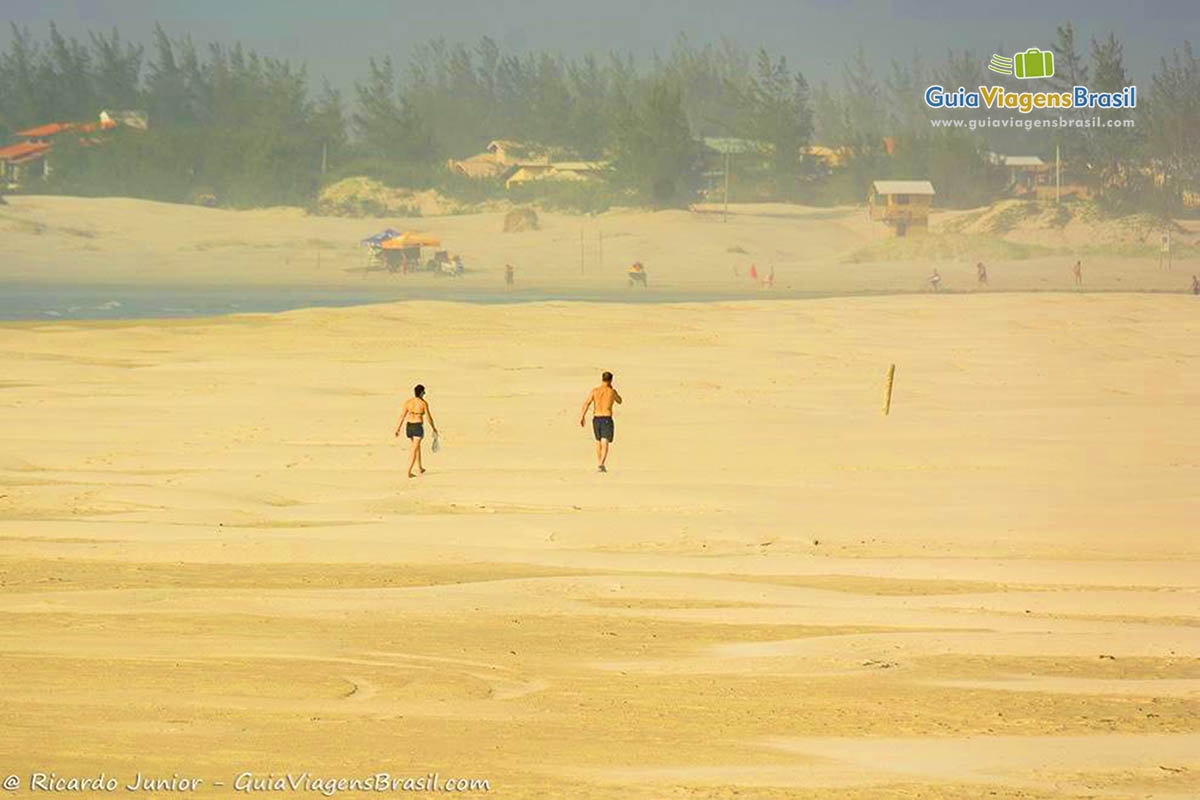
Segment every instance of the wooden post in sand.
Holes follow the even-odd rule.
[[[887,375],[883,412],[885,416],[889,415],[892,395],[895,369],[895,365],[893,363],[889,368]]]

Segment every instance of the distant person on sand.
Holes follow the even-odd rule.
[[[405,435],[412,443],[410,462],[408,466],[408,478],[414,478],[413,470],[414,464],[422,475],[425,471],[422,462],[421,444],[424,437],[424,420],[427,416],[434,435],[438,435],[437,427],[428,404],[424,399],[425,389],[423,385],[418,384],[414,389],[414,396],[403,405],[403,412],[398,422],[394,435],[398,438],[403,427],[405,431]],[[410,416],[411,420],[405,425],[406,421]]]
[[[644,288],[648,288],[648,281],[645,269],[641,262],[635,262],[629,269],[627,273],[630,287],[639,284]]]
[[[941,278],[939,271],[935,268],[928,280],[930,286],[935,292],[940,290]]]
[[[773,289],[775,284],[775,270],[773,264],[770,268],[768,276],[765,284],[768,289]]]
[[[1077,260],[1072,270],[1075,286],[1078,288],[1082,286],[1083,279],[1082,278],[1082,271],[1081,260]]]
[[[507,290],[511,290],[514,284],[515,278],[515,272],[514,267],[510,264],[506,264],[505,269],[505,282]]]
[[[602,383],[591,390],[583,406],[581,413],[580,426],[584,428],[589,407],[593,407],[593,431],[597,446],[598,472],[607,472],[606,461],[610,445],[614,438],[613,403],[622,404],[622,398],[612,385],[613,377],[611,372],[605,371],[602,375]]]
[[[988,286],[988,276],[986,267],[984,263],[981,261],[976,264],[977,274],[977,281],[979,286]]]
[[[758,282],[758,273],[756,267],[756,265],[752,264],[749,271],[749,275],[750,279],[754,282]]]
[[[1192,282],[1192,294],[1200,296],[1200,277],[1193,275]]]

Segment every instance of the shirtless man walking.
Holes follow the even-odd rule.
[[[436,436],[438,432],[428,404],[424,399],[425,389],[423,385],[418,384],[414,389],[414,397],[410,398],[403,406],[403,412],[398,422],[394,435],[398,438],[403,427],[406,437],[412,441],[412,448],[408,470],[408,478],[414,478],[413,470],[414,464],[421,474],[425,473],[422,463],[421,443],[424,436],[424,420],[427,416],[433,432]],[[411,417],[406,426],[406,420]]]
[[[602,383],[591,390],[582,408],[580,426],[584,428],[588,408],[593,405],[593,430],[597,445],[598,472],[607,472],[605,464],[611,443],[614,437],[613,404],[622,404],[622,398],[612,385],[613,377],[611,372],[605,371],[602,375]]]

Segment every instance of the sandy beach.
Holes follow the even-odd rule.
[[[727,218],[718,206],[659,211],[615,210],[594,217],[541,211],[538,230],[503,233],[503,211],[420,218],[353,219],[311,216],[296,207],[237,211],[115,198],[14,196],[0,210],[0,232],[6,249],[0,283],[185,287],[324,287],[379,294],[382,299],[455,299],[484,292],[502,293],[505,264],[516,267],[515,296],[608,299],[630,296],[625,270],[636,260],[646,264],[652,294],[668,294],[678,299],[750,299],[764,296],[763,286],[747,277],[752,264],[764,279],[773,267],[776,274],[775,294],[916,293],[926,291],[932,267],[939,268],[945,292],[976,291],[976,262],[987,262],[990,292],[1075,290],[1070,265],[1082,259],[1085,290],[1187,292],[1192,274],[1200,271],[1200,220],[1181,222],[1173,271],[1161,270],[1147,243],[1157,242],[1156,231],[1125,231],[1120,225],[1098,221],[1051,229],[1033,220],[1001,236],[983,224],[983,233],[955,234],[931,248],[940,258],[927,258],[915,236],[902,244],[916,249],[892,252],[886,226],[869,220],[860,207],[819,208],[779,204],[732,205]],[[468,271],[462,279],[368,271],[361,239],[389,227],[437,235],[448,252],[461,255]],[[930,223],[935,234],[960,226],[978,212],[938,211]],[[944,258],[944,247],[955,248],[956,256]]]
[[[236,796],[236,774],[438,775],[489,779],[493,798],[1180,798],[1200,795],[1200,555],[1196,532],[1200,469],[1200,304],[1185,295],[1012,293],[660,305],[541,303],[501,306],[416,302],[190,320],[0,324],[0,702],[7,723],[0,773],[197,775],[209,796]],[[404,479],[404,446],[391,436],[399,405],[417,380],[425,384],[445,442],[420,480]],[[579,404],[604,368],[624,395],[608,475],[594,473],[591,436],[578,427]],[[897,365],[892,414],[880,414],[887,365]],[[82,253],[70,276],[103,267],[102,251]],[[219,253],[202,253],[208,280],[223,274]],[[39,264],[29,232],[19,270]],[[134,277],[135,252],[111,261]],[[705,281],[730,267],[710,256]]]

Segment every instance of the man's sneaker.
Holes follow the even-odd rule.
[[[606,466],[604,465],[599,465],[598,468],[598,472],[602,473],[606,473],[607,471]]]

